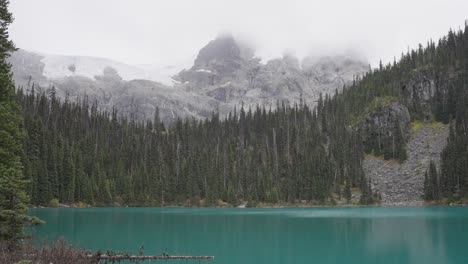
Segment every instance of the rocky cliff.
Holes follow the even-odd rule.
[[[385,98],[377,98],[371,103],[367,113],[358,128],[360,134],[362,138],[366,152],[378,156],[382,156],[386,159],[397,159],[402,160],[406,159],[406,152],[405,148],[410,132],[410,126],[411,118],[408,108],[403,104],[397,102],[395,98],[387,97]]]
[[[320,93],[333,93],[352,81],[355,76],[363,74],[367,69],[366,63],[348,56],[341,56],[314,58],[306,58],[301,61],[293,55],[287,54],[280,58],[274,59],[262,64],[261,59],[254,57],[254,53],[251,49],[240,44],[231,36],[226,35],[212,41],[200,51],[192,68],[182,71],[174,77],[178,87],[187,91],[192,91],[215,99],[227,105],[229,110],[242,104],[246,107],[253,107],[261,105],[271,108],[275,108],[278,102],[289,104],[297,103],[301,100],[313,106]]]

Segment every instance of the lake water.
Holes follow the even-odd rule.
[[[419,263],[423,264],[468,263],[468,208],[460,207],[366,207],[362,208],[295,208],[247,209],[233,208],[229,209],[207,208],[196,209],[184,208],[139,208],[33,209],[29,212],[46,221],[46,224],[32,228],[37,240],[64,238],[74,245],[94,250],[107,249],[137,253],[140,246],[144,245],[144,254],[160,254],[166,249],[171,254],[204,255],[213,255],[216,259],[208,263],[244,264],[335,263],[359,264],[382,263]],[[166,263],[197,263],[199,262],[170,262]]]

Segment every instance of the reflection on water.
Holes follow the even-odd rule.
[[[145,254],[160,254],[166,247],[171,254],[212,255],[216,257],[214,263],[347,263],[468,263],[465,251],[468,246],[468,208],[446,208],[442,207],[426,208],[374,208],[298,208],[258,209],[193,209],[175,208],[171,209],[137,208],[59,209],[38,209],[31,211],[48,223],[33,230],[38,239],[55,239],[62,236],[76,245],[96,250],[101,249],[136,252],[141,245],[145,245]]]
[[[368,235],[366,243],[368,254],[372,254],[374,258],[384,258],[393,263],[449,263],[446,255],[445,246],[448,242],[444,239],[444,226],[440,224],[440,219],[413,218],[409,219],[382,219],[378,221],[370,221],[367,230]]]

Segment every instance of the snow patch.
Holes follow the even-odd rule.
[[[174,79],[171,79],[171,81],[175,84],[183,84],[181,82]]]
[[[231,83],[231,81],[229,81],[219,86],[220,87],[226,87],[230,85]]]
[[[144,79],[159,82],[168,85],[173,85],[172,76],[177,73],[177,69],[173,67],[160,66],[156,65],[143,65],[135,66],[122,63],[108,59],[102,58],[82,56],[68,56],[62,55],[40,54],[43,57],[41,61],[45,66],[42,74],[47,78],[54,79],[72,76],[81,76],[93,79],[95,76],[103,74],[103,70],[107,67],[115,69],[123,80],[127,80]]]
[[[199,69],[195,71],[198,72],[203,72],[208,73],[212,73],[212,71],[211,70],[203,69]]]
[[[261,89],[255,88],[257,89],[252,89],[248,91],[247,90],[246,97],[256,98],[260,98],[261,96]]]

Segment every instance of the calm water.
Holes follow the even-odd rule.
[[[454,207],[408,208],[390,207],[370,207],[364,208],[291,208],[265,209],[199,209],[177,208],[103,208],[81,209],[33,209],[30,213],[38,216],[48,223],[32,230],[38,240],[64,238],[75,245],[92,249],[108,249],[137,253],[140,246],[144,244],[145,254],[160,254],[166,247],[170,254],[215,255],[215,260],[210,263],[270,264],[275,263],[354,263],[358,264],[377,263],[438,263],[468,263],[468,208]]]

